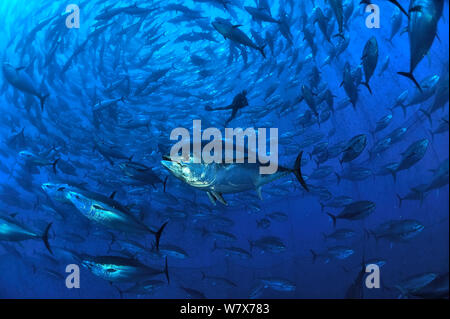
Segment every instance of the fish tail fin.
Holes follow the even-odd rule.
[[[335,216],[330,213],[325,213],[332,219],[333,225],[333,227],[336,227],[336,216]]]
[[[311,248],[310,251],[312,255],[312,263],[316,263],[315,262],[317,258],[317,255]]]
[[[165,262],[164,273],[166,277],[168,284],[170,284],[170,281],[168,269],[168,259],[166,255]]]
[[[335,173],[337,180],[337,185],[339,185],[341,181],[341,176],[337,173]]]
[[[166,193],[166,189],[168,178],[168,177],[167,175],[163,182],[163,192]]]
[[[408,78],[412,81],[413,81],[416,86],[420,91],[420,92],[424,92],[423,91],[420,85],[412,73],[413,72],[397,72],[398,74]]]
[[[369,84],[368,82],[362,82],[363,85],[366,86],[369,91],[371,95],[373,94]]]
[[[48,251],[53,255],[53,253],[50,246],[48,239],[48,234],[51,227],[53,223],[52,222],[48,224],[42,236],[42,239]]]
[[[56,166],[58,162],[60,159],[56,159],[52,164],[52,166],[54,174],[57,174]]]
[[[405,200],[398,194],[396,194],[397,197],[399,201],[399,208],[401,208],[403,200]]]
[[[46,100],[49,96],[49,94],[45,94],[47,95],[39,96],[39,98],[41,107],[41,111],[45,110],[44,109],[44,105]]]
[[[265,54],[264,50],[266,46],[267,45],[264,45],[258,48],[259,53],[260,52],[264,58],[264,59],[266,58],[266,54]]]
[[[420,112],[422,112],[429,120],[431,126],[432,124],[432,122],[431,113],[426,110],[425,110],[421,108],[420,110],[419,108]]]
[[[302,150],[297,157],[294,167],[293,172],[295,175],[297,179],[305,190],[308,192],[309,192],[308,186],[307,185],[302,176],[301,167],[301,163],[303,152]]]
[[[392,171],[391,174],[393,178],[394,183],[396,183],[397,175],[396,176],[396,171]]]
[[[325,207],[325,204],[321,202],[320,203],[322,213],[323,212]]]
[[[156,242],[155,243],[156,251],[159,251],[159,246],[160,238],[164,229],[168,223],[169,222],[165,222],[156,233],[154,233],[155,238]]]
[[[342,32],[338,32],[340,33],[333,35],[334,38],[339,37],[343,39],[344,41],[345,39],[345,37]]]
[[[318,169],[320,167],[320,163],[319,160],[315,159],[314,162],[315,160],[316,166]]]
[[[403,104],[400,105],[403,111],[404,116],[406,119],[407,113],[407,109],[405,105]]]

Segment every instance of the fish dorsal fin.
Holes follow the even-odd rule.
[[[115,191],[110,194],[109,199],[113,200],[114,199],[117,192]]]

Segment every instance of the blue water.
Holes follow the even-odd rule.
[[[349,47],[329,64],[323,65],[332,44],[328,44],[314,20],[312,1],[304,1],[304,10],[298,1],[268,1],[273,18],[278,18],[284,7],[293,39],[291,44],[279,31],[278,23],[254,22],[244,6],[257,7],[254,1],[233,0],[224,5],[219,1],[83,1],[76,3],[80,9],[80,28],[67,29],[63,15],[69,1],[46,1],[0,0],[2,63],[8,62],[17,69],[17,74],[28,76],[39,95],[49,94],[42,109],[38,98],[14,86],[4,73],[0,80],[0,211],[2,215],[40,235],[51,221],[49,240],[52,256],[40,238],[18,241],[6,238],[0,242],[0,298],[120,298],[119,292],[133,286],[137,280],[112,284],[92,273],[76,256],[123,256],[159,270],[164,269],[164,253],[155,254],[150,234],[137,236],[90,221],[71,203],[59,201],[42,190],[42,183],[65,184],[106,196],[116,193],[114,198],[144,224],[157,228],[168,220],[160,245],[174,245],[188,253],[184,257],[169,255],[167,259],[170,285],[163,274],[147,278],[159,281],[158,289],[147,294],[128,293],[125,298],[178,298],[197,297],[182,287],[194,289],[209,298],[249,298],[259,286],[258,298],[343,298],[359,273],[361,260],[380,259],[386,263],[379,269],[383,289],[364,289],[364,298],[398,298],[401,291],[394,287],[407,278],[423,273],[446,274],[449,268],[448,187],[448,164],[446,185],[426,192],[423,200],[403,201],[400,207],[397,195],[404,196],[413,188],[430,182],[436,168],[448,158],[448,97],[444,109],[431,113],[432,123],[421,110],[428,110],[435,100],[435,90],[421,103],[407,107],[406,117],[400,107],[392,110],[393,119],[387,128],[373,135],[377,120],[389,113],[399,95],[408,89],[409,99],[419,92],[411,81],[396,72],[409,70],[410,55],[408,34],[399,32],[389,44],[393,5],[385,1],[373,1],[380,5],[380,28],[368,29],[363,6],[353,0],[355,8],[344,29],[344,37],[350,40]],[[222,130],[232,111],[206,111],[205,106],[220,107],[231,104],[233,97],[245,88],[249,103],[227,127],[278,128],[280,165],[292,168],[298,153],[304,150],[302,172],[311,191],[306,193],[292,173],[262,187],[262,200],[252,191],[222,195],[229,205],[212,204],[204,191],[188,186],[161,166],[161,159],[175,142],[170,140],[170,132],[177,127],[192,129],[192,120],[202,119],[202,128],[215,127]],[[373,36],[377,39],[379,50],[378,63],[370,84],[373,95],[361,83],[355,109],[349,103],[342,82],[345,62],[354,68],[360,65],[364,45]],[[368,143],[361,155],[350,163],[339,164],[340,155],[322,162],[319,167],[331,166],[332,174],[320,179],[306,178],[318,168],[311,153],[318,142],[328,142],[328,148],[360,134],[367,134]],[[398,172],[395,183],[392,177],[371,175],[362,181],[337,180],[335,173],[361,166],[375,172],[385,164],[401,161],[402,155],[413,142],[426,138],[431,142],[422,158],[409,169]],[[323,233],[333,233],[333,222],[326,213],[337,215],[343,208],[326,207],[322,212],[320,204],[338,196],[349,196],[354,201],[367,200],[376,204],[375,211],[361,220],[337,220],[337,228],[353,229],[355,236],[345,240],[323,239]],[[433,74],[448,79],[448,4],[447,0],[433,45],[413,73],[419,82]],[[309,76],[314,65],[320,70],[320,84],[312,88],[316,102],[327,88],[333,93],[335,112],[319,126],[316,120],[302,128],[300,117],[310,110],[305,101],[299,102],[303,84],[311,86]],[[236,46],[230,59],[230,43],[211,26],[216,17],[228,19],[255,42],[252,30],[268,43],[264,59],[258,50]],[[418,221],[424,228],[401,242],[366,234],[384,222],[409,219]],[[168,176],[165,192],[162,183],[136,185],[119,166],[130,159],[151,169],[162,182]],[[408,128],[404,138],[370,159],[369,152],[375,143],[400,127]],[[285,247],[277,253],[248,245],[265,236],[279,237]],[[310,249],[321,255],[333,245],[352,250],[353,254],[343,259],[317,257],[314,263]],[[144,14],[121,13],[103,20],[95,18],[105,11],[135,5],[140,8],[156,8]],[[67,264],[80,266],[80,288],[66,288]],[[317,51],[314,57],[303,33],[303,14],[314,31]],[[281,292],[263,284],[261,278],[286,279],[292,288]],[[96,125],[94,107],[98,102],[122,98],[98,116],[100,124]],[[335,16],[326,2],[316,0],[314,4],[331,17],[332,35],[338,32]],[[95,144],[106,142],[123,156],[103,156]],[[246,259],[225,253],[222,247],[239,247],[252,255]],[[137,242],[149,250],[146,254],[122,248],[128,239]],[[194,32],[204,32],[210,40],[183,41],[178,37]],[[215,240],[212,231],[224,231],[235,236],[233,241]],[[167,6],[177,3],[196,12],[190,16]],[[431,132],[444,122],[443,117],[447,122],[447,130],[432,137]],[[288,220],[278,221],[266,216],[274,212],[283,212]],[[320,139],[305,146],[306,137],[322,132]],[[379,75],[387,54],[391,57],[387,70]],[[319,112],[325,117],[327,102],[318,102]],[[207,276],[223,277],[233,282],[233,286]],[[23,157],[23,150],[35,154],[40,160]],[[271,224],[266,228],[257,225],[264,217]],[[313,191],[314,187],[323,187],[321,196]],[[334,46],[341,41],[339,37],[331,37]],[[404,15],[401,30],[408,25]],[[142,121],[136,128],[126,125]],[[407,9],[410,1],[400,1]],[[3,225],[0,233],[9,231]]]

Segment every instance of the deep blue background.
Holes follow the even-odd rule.
[[[178,245],[188,252],[189,258],[185,260],[168,259],[172,283],[149,297],[159,298],[183,298],[187,295],[177,287],[190,287],[200,290],[209,298],[247,298],[258,277],[282,277],[296,283],[297,291],[283,293],[266,289],[261,297],[286,298],[342,298],[355,277],[364,246],[368,258],[380,257],[388,261],[381,273],[383,283],[392,287],[402,279],[421,272],[448,272],[449,250],[448,221],[438,223],[448,216],[449,201],[448,186],[428,195],[421,206],[416,202],[406,201],[399,207],[396,194],[406,194],[410,188],[430,179],[432,169],[448,157],[448,131],[435,137],[424,158],[411,169],[399,173],[395,184],[390,176],[372,178],[356,183],[343,180],[338,186],[334,177],[317,184],[327,187],[335,196],[348,195],[355,199],[374,201],[377,205],[375,213],[362,222],[337,221],[339,225],[358,230],[358,238],[343,243],[355,249],[356,253],[345,261],[335,261],[325,264],[320,260],[313,264],[309,250],[323,251],[326,246],[321,234],[333,231],[331,221],[321,210],[318,198],[305,195],[295,183],[287,187],[286,195],[270,197],[267,193],[294,178],[280,180],[263,188],[264,201],[260,202],[253,193],[247,195],[261,210],[257,212],[245,205],[249,200],[225,196],[232,204],[229,208],[218,207],[222,214],[234,221],[234,227],[224,229],[239,238],[233,245],[249,250],[248,242],[264,235],[278,236],[287,244],[287,251],[279,254],[264,254],[254,251],[252,259],[248,261],[225,257],[222,252],[210,252],[214,241],[203,239],[196,230],[197,224],[191,218],[170,222],[161,242]],[[233,124],[244,128],[255,125],[251,107],[264,105],[265,89],[274,83],[279,83],[280,100],[292,100],[300,94],[300,85],[290,90],[284,90],[295,78],[290,71],[258,78],[256,72],[263,61],[257,53],[249,53],[249,68],[241,72],[242,60],[235,61],[230,67],[226,63],[228,47],[224,39],[213,31],[218,43],[202,42],[190,45],[188,52],[182,44],[173,43],[177,36],[191,31],[188,25],[163,23],[177,13],[173,12],[159,16],[152,23],[162,23],[159,32],[166,35],[160,42],[168,42],[145,67],[144,77],[152,70],[175,63],[177,76],[167,76],[161,89],[150,98],[132,106],[126,112],[138,114],[142,110],[156,112],[156,125],[149,131],[118,135],[117,144],[138,151],[136,158],[160,169],[158,152],[154,137],[167,139],[172,129],[179,126],[190,128],[192,119],[218,116],[217,123],[222,123],[229,114],[203,113],[205,103],[194,99],[174,98],[166,89],[185,91],[185,84],[199,84],[200,90],[212,93],[215,87],[231,86],[231,93],[217,95],[213,102],[217,105],[229,104],[235,94],[245,87],[249,90],[250,105]],[[346,97],[341,87],[343,64],[348,61],[354,66],[359,63],[364,45],[371,36],[375,36],[380,46],[379,68],[386,55],[391,56],[391,66],[382,76],[378,76],[378,70],[371,81],[372,95],[362,85],[356,111],[349,107],[336,113],[334,118],[321,126],[320,131],[326,134],[334,125],[337,131],[329,143],[345,140],[374,128],[376,120],[387,113],[398,95],[405,90],[416,91],[410,81],[395,74],[409,69],[409,46],[407,34],[397,35],[392,45],[384,40],[389,36],[392,5],[382,3],[381,8],[381,28],[368,30],[363,16],[354,17],[348,32],[351,44],[336,63],[321,68],[322,79],[337,97],[336,103]],[[81,289],[67,290],[63,280],[48,276],[39,269],[50,268],[64,276],[65,262],[54,264],[38,254],[47,254],[41,241],[30,241],[14,245],[21,256],[14,256],[0,246],[0,298],[118,298],[118,293],[109,284],[81,268]],[[29,58],[20,59],[13,49],[36,24],[65,6],[63,1],[44,1],[0,0],[0,47],[4,59],[15,65],[28,64]],[[42,122],[48,122],[48,113],[61,107],[59,98],[66,101],[71,111],[55,112],[56,117],[73,112],[82,120],[89,112],[80,101],[84,86],[102,86],[99,77],[90,76],[98,50],[88,49],[73,63],[64,80],[49,88],[51,95]],[[18,219],[39,230],[51,216],[33,208],[37,196],[45,199],[39,184],[56,179],[50,170],[42,169],[40,175],[34,176],[32,193],[25,191],[6,172],[0,171],[0,183],[10,185],[20,193],[21,207],[0,202],[0,211],[6,213],[19,212]],[[432,98],[422,105],[409,108],[405,119],[400,108],[394,109],[394,123],[379,136],[383,136],[395,128],[416,118],[421,119],[411,127],[406,138],[370,163],[367,151],[356,161],[374,169],[385,163],[399,160],[401,154],[413,141],[429,136],[430,123],[418,113],[419,107],[426,108],[432,103]],[[363,228],[372,228],[388,220],[402,218],[418,219],[426,227],[421,234],[407,243],[391,244],[385,241],[363,240]],[[54,123],[46,125],[50,134],[39,133],[24,116],[25,110],[10,88],[0,96],[0,110],[5,115],[0,123],[0,140],[11,134],[11,126],[3,122],[9,113],[24,119],[17,127],[27,127],[26,133],[37,143],[42,139],[51,141]],[[448,59],[448,2],[437,31],[441,41],[435,41],[429,54],[414,72],[417,79],[441,72],[441,68]],[[76,46],[84,40],[95,16],[107,3],[97,4],[93,1],[81,9],[81,29],[68,31],[66,49],[57,54],[58,65],[63,65]],[[89,235],[82,244],[58,240],[58,236],[68,231],[85,235],[78,224],[56,223],[50,240],[53,245],[101,255],[106,253],[105,242]],[[256,123],[263,127],[278,127],[280,134],[296,131],[292,120],[308,107],[303,102],[287,115],[278,116],[275,111]],[[190,51],[207,57],[204,50],[208,45],[216,50],[217,58],[209,63],[215,75],[206,79],[197,78],[187,56]],[[183,198],[199,200],[210,206],[204,193],[182,186],[180,181],[170,178],[167,189],[180,200],[174,207],[191,213],[196,209],[183,203]],[[95,175],[100,180],[103,172],[110,177],[117,174],[100,155],[92,153],[92,145],[86,145],[85,152],[68,156],[97,165]],[[284,223],[273,222],[268,231],[256,227],[256,221],[272,211],[282,211],[289,215],[289,221]],[[238,284],[239,288],[213,287],[201,280],[201,271],[228,278]],[[44,32],[38,32],[29,51],[37,59],[43,59],[48,51]],[[139,204],[154,213],[165,209],[151,199],[162,194],[151,191],[139,199]],[[82,172],[75,180],[88,183],[91,190],[106,194],[116,188],[100,186]],[[249,34],[250,26],[259,29],[244,11],[238,10],[238,18],[233,21],[243,25],[242,30]],[[224,11],[204,5],[197,5],[211,21],[216,16],[229,17]],[[399,294],[395,291],[365,290],[366,297],[395,298]],[[19,157],[13,154],[7,158],[0,155],[1,163],[13,172]],[[291,166],[298,152],[282,150],[280,155],[282,163]],[[318,64],[325,58],[325,47],[320,32],[316,26],[317,43],[319,47]],[[297,24],[290,28],[295,38],[294,46],[303,48],[302,33]],[[290,63],[290,55],[283,52],[274,58],[268,53],[270,63]],[[53,69],[35,67],[33,78],[48,77]],[[130,201],[125,188],[118,190],[118,200],[126,204]],[[127,39],[124,51],[136,49],[138,45],[135,39]],[[316,166],[310,161],[303,171],[307,176]],[[129,25],[131,20],[119,18],[113,22]],[[129,74],[138,78],[141,72],[133,67]],[[339,172],[340,164],[336,159],[329,162]],[[153,224],[160,224],[165,218],[154,217]],[[117,79],[123,70],[111,71],[109,81],[117,71]],[[306,48],[299,50],[302,58],[309,52]],[[436,120],[445,114],[439,111],[432,118]],[[68,144],[71,138],[58,133]],[[303,136],[296,134],[294,141],[300,142]],[[185,5],[195,8],[191,1],[184,1]],[[142,31],[135,38],[148,36]],[[343,270],[343,266],[354,270],[348,273]],[[14,44],[5,49],[11,38]],[[245,1],[245,5],[254,5],[253,1]],[[263,23],[262,30],[272,26]],[[318,131],[319,127],[313,126],[310,131]],[[369,135],[369,148],[374,143]],[[274,17],[278,7],[273,4]],[[120,1],[124,5],[136,2]],[[72,134],[83,134],[79,129]],[[118,24],[113,31],[121,30]],[[0,86],[5,82],[0,76]],[[400,1],[407,7],[408,1]],[[82,125],[90,127],[86,120]]]

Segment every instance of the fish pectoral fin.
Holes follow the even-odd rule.
[[[215,207],[216,205],[216,199],[211,192],[207,192],[208,197],[211,202]]]
[[[210,193],[213,195],[215,199],[221,203],[226,206],[228,206],[227,202],[226,202],[221,193],[213,192]]]

